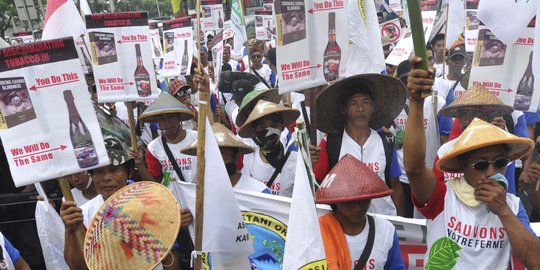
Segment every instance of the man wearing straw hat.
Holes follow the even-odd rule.
[[[519,159],[528,153],[533,148],[533,142],[529,139],[517,137],[501,129],[479,119],[474,119],[436,165],[442,172],[463,173],[462,177],[451,180],[445,183],[437,180],[431,169],[426,167],[424,162],[425,150],[425,136],[422,130],[423,104],[421,93],[430,91],[433,83],[434,73],[432,69],[428,71],[414,69],[409,73],[408,86],[410,101],[409,118],[407,123],[404,141],[404,157],[405,169],[411,185],[415,205],[427,218],[427,240],[426,267],[449,269],[471,269],[480,267],[482,269],[507,269],[512,252],[526,264],[531,262],[531,256],[526,256],[533,251],[525,247],[532,236],[523,234],[526,230],[516,216],[519,208],[520,199],[506,191],[508,183],[503,174],[509,161]],[[414,66],[420,62],[420,58],[416,58],[410,63]]]
[[[263,100],[259,100],[245,122],[238,131],[240,137],[252,139],[255,143],[255,152],[244,156],[243,164],[244,166],[242,173],[250,176],[264,183],[269,187],[273,194],[290,197],[292,194],[297,152],[294,140],[290,140],[286,145],[280,140],[281,134],[287,126],[294,122],[300,114],[298,110],[287,108],[277,104]]]
[[[321,141],[318,161],[313,170],[319,183],[342,156],[350,154],[364,163],[380,176],[380,181],[388,180],[389,184],[394,190],[395,206],[391,197],[376,198],[371,204],[370,212],[396,216],[396,206],[401,207],[403,203],[403,195],[399,181],[400,170],[392,137],[378,134],[375,130],[390,124],[405,106],[406,92],[404,84],[397,78],[376,74],[361,74],[336,82],[323,91],[317,98],[317,105],[318,129],[327,133],[326,137]]]
[[[252,178],[250,175],[244,174],[237,171],[237,161],[239,156],[249,154],[254,152],[253,148],[245,143],[221,123],[212,123],[212,129],[215,137],[229,177],[232,186],[234,190],[245,190],[266,193],[270,193],[270,190],[261,182]],[[196,155],[197,141],[195,141],[189,146],[181,151],[182,153],[190,155]]]
[[[374,172],[363,163],[351,155],[347,154],[334,166],[322,183],[316,194],[316,203],[330,204],[333,211],[324,215],[319,219],[323,241],[329,269],[406,269],[400,253],[399,242],[395,227],[388,221],[380,217],[367,215],[368,210],[372,199],[389,196],[393,192],[379,178]]]

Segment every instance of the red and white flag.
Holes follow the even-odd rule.
[[[85,33],[85,25],[76,6],[72,0],[47,0],[46,14],[43,32],[42,36],[42,40],[47,40],[52,39],[73,36],[75,39]]]

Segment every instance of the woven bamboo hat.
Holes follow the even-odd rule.
[[[361,90],[365,90],[369,92],[373,100],[374,109],[369,124],[369,128],[377,129],[393,121],[401,111],[405,105],[407,95],[405,85],[399,79],[389,76],[378,74],[361,74],[352,76],[334,83],[320,93],[317,99],[317,128],[322,131],[328,133],[342,130],[346,124],[346,119],[342,111],[343,106],[342,99],[352,91]]]
[[[278,92],[278,88],[274,88],[269,90],[259,90],[253,91],[249,93],[244,97],[240,106],[236,120],[236,125],[240,127],[244,124],[248,117],[250,113],[259,100],[264,100],[272,102],[278,104],[281,98]]]
[[[171,95],[162,91],[158,97],[139,117],[140,121],[151,122],[156,122],[156,116],[166,114],[181,114],[181,121],[185,121],[194,118],[194,113],[190,110],[183,104]]]
[[[218,123],[212,123],[211,127],[218,144],[218,147],[223,148],[234,148],[238,149],[239,153],[244,154],[248,154],[253,152],[255,150],[251,146],[241,141],[241,139],[237,137],[234,133],[222,124]],[[197,141],[195,141],[185,148],[181,150],[181,153],[189,155],[196,155],[197,147]]]
[[[169,189],[158,183],[142,181],[126,186],[115,193],[105,202],[94,216],[86,234],[84,245],[84,258],[89,269],[115,269],[119,270],[144,269],[152,269],[163,260],[172,247],[179,231],[180,225],[180,209],[178,204]]]
[[[393,192],[387,187],[385,182],[375,173],[362,162],[349,154],[345,154],[332,169],[323,181],[316,193],[316,203],[331,204],[351,202],[378,198],[390,195]]]
[[[513,107],[504,103],[486,88],[480,85],[475,85],[465,91],[463,95],[454,100],[448,107],[441,109],[441,114],[451,117],[459,117],[464,109],[470,109],[474,108],[482,111],[483,112],[492,114],[495,116],[500,116],[512,113]]]
[[[502,129],[479,119],[475,118],[463,132],[459,137],[455,139],[455,142],[451,149],[443,156],[439,160],[436,165],[438,169],[445,172],[454,173],[462,172],[462,167],[457,160],[459,156],[470,151],[494,145],[504,144],[509,147],[508,159],[515,160],[521,158],[531,151],[534,146],[533,141],[527,138],[521,138],[509,133]]]
[[[238,132],[238,135],[244,138],[250,138],[255,135],[255,128],[253,125],[255,121],[265,116],[273,114],[278,114],[282,117],[282,125],[287,126],[297,120],[300,115],[299,111],[295,109],[285,107],[278,104],[263,100],[259,100],[245,122],[240,128]]]

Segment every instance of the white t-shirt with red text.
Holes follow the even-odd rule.
[[[357,143],[347,134],[346,130],[344,131],[339,158],[340,160],[345,154],[350,154],[361,161],[380,177],[381,181],[385,182],[386,157],[381,136],[376,131],[371,129],[371,134],[362,146]],[[394,204],[390,196],[374,199],[373,198],[368,212],[396,216],[397,212]]]

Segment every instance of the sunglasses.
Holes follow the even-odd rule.
[[[484,160],[478,161],[470,166],[476,170],[481,171],[485,170],[491,165],[496,168],[498,169],[505,168],[508,164],[511,161],[507,158],[497,158],[496,160],[492,161],[488,161]]]
[[[183,97],[184,95],[188,95],[192,93],[192,90],[189,88],[184,90],[180,90],[174,95],[177,97]]]

